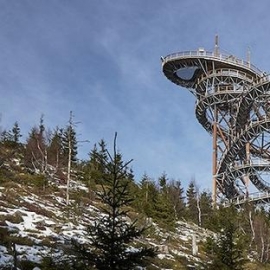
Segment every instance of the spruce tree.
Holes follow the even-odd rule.
[[[102,177],[106,171],[106,165],[108,162],[109,157],[108,156],[106,143],[103,139],[98,143],[98,147],[95,145],[93,149],[90,153],[90,159],[89,164],[91,168],[91,174],[90,176],[92,180],[93,183],[93,181],[97,184],[103,184],[103,177]]]
[[[43,121],[43,116],[41,116],[40,121],[39,127],[34,126],[31,130],[28,137],[26,141],[25,154],[25,165],[30,168],[32,168],[35,172],[39,171],[39,172],[43,173],[46,171],[47,167],[47,148],[45,136],[45,129]]]
[[[6,144],[4,145],[9,145],[13,140],[12,132],[9,130],[10,131],[5,130],[1,132],[1,138],[0,138],[2,143]]]
[[[187,219],[194,222],[194,223],[198,224],[198,215],[197,198],[197,194],[196,190],[195,183],[194,181],[191,181],[188,187],[186,192],[187,204]]]
[[[22,156],[21,154],[23,153],[24,149],[23,145],[19,143],[19,138],[21,137],[20,133],[20,129],[18,125],[18,122],[15,122],[13,129],[9,131],[5,130],[0,133],[0,169],[8,159],[9,160],[10,160],[15,157],[17,158],[21,158]]]
[[[130,218],[128,209],[133,199],[129,191],[129,186],[131,182],[129,178],[130,172],[128,167],[132,160],[125,163],[122,159],[122,155],[116,151],[116,136],[115,134],[114,145],[114,151],[112,157],[106,149],[108,158],[104,165],[105,171],[102,176],[102,191],[97,194],[103,204],[103,214],[94,224],[89,226],[88,230],[92,243],[90,248],[76,243],[77,248],[84,263],[85,267],[95,267],[95,269],[107,270],[114,269],[135,269],[136,266],[143,266],[146,262],[146,258],[155,256],[154,249],[144,246],[132,247],[133,241],[142,235],[146,228],[136,228],[136,221],[128,222]]]
[[[150,184],[151,180],[147,174],[145,173],[142,178],[140,182],[140,195],[139,193],[140,200],[137,201],[141,204],[140,205],[139,207],[143,207],[140,209],[144,209],[145,207],[149,202],[149,198],[150,194],[149,195]]]
[[[140,182],[140,187],[138,192],[137,201],[136,199],[138,210],[144,213],[147,217],[152,218],[156,217],[155,216],[155,206],[157,202],[157,199],[159,195],[159,191],[157,186],[153,180],[146,174],[144,174]]]
[[[184,194],[184,190],[181,185],[181,182],[179,181],[171,180],[169,183],[167,188],[168,192],[168,196],[170,201],[173,206],[174,215],[174,219],[176,220],[184,216],[185,212]]]
[[[108,161],[108,157],[106,145],[105,141],[102,139],[98,144],[94,144],[94,148],[90,151],[89,156],[89,160],[85,161],[82,165],[82,169],[84,176],[83,178],[85,183],[87,183],[88,187],[92,189],[93,191],[96,187],[96,185],[103,184],[103,177],[102,177],[106,170],[105,165]]]
[[[12,127],[13,142],[16,144],[18,144],[21,136],[22,136],[20,133],[20,128],[18,123],[17,120],[14,124],[13,129]]]
[[[162,193],[159,193],[156,199],[156,201],[153,207],[153,218],[157,221],[163,226],[168,228],[173,229],[175,225],[175,219],[172,202],[168,199],[169,198]]]
[[[167,187],[168,179],[166,173],[164,172],[159,178],[158,180],[160,188],[163,193],[167,193]]]
[[[168,186],[169,181],[166,174],[162,172],[162,175],[158,178],[157,185],[154,180],[150,179],[148,175],[144,174],[140,183],[140,187],[138,195],[138,200],[137,207],[139,207],[139,210],[146,214],[147,217],[152,218],[157,221],[166,226],[174,227],[175,223],[174,207],[171,195],[169,192],[169,184]]]
[[[219,269],[224,270],[243,270],[246,260],[245,255],[246,247],[246,237],[240,227],[240,220],[238,220],[238,216],[237,211],[232,205],[231,207],[223,208],[222,207],[217,211],[213,221],[215,223],[216,235],[208,238],[205,245],[207,252],[211,259],[210,263],[205,264],[206,269],[213,270]]]
[[[63,165],[62,152],[62,139],[61,134],[62,130],[57,127],[53,132],[51,136],[50,137],[50,141],[49,143],[47,153],[48,151],[48,163],[56,168],[56,170],[61,166]]]
[[[211,218],[213,214],[214,210],[212,206],[212,195],[210,192],[204,191],[200,194],[199,201],[200,208],[201,214],[201,223],[200,225],[205,228],[211,228]]]
[[[10,147],[14,147],[14,148],[18,146],[19,144],[19,140],[22,135],[20,133],[20,129],[17,121],[16,121],[13,126],[12,130],[5,130],[1,132],[0,137],[0,142],[2,143],[6,146]]]
[[[67,163],[69,159],[69,151],[71,151],[71,163],[74,164],[76,163],[77,159],[77,143],[76,132],[74,127],[73,124],[69,124],[63,131],[62,138],[61,137],[62,143],[63,158],[65,162],[66,163]]]

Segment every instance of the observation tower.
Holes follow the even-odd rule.
[[[196,98],[195,114],[197,119],[204,129],[212,136],[213,148],[212,164],[213,186],[212,194],[214,204],[219,200],[240,204],[248,200],[255,202],[265,202],[270,201],[270,77],[250,63],[250,54],[247,55],[247,60],[243,60],[229,54],[220,52],[218,44],[218,38],[216,37],[214,50],[210,52],[202,48],[194,51],[187,51],[171,54],[161,58],[163,74],[170,80],[181,87],[187,88]]]

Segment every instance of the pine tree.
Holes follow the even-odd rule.
[[[212,195],[210,192],[204,191],[200,194],[199,199],[199,203],[201,215],[200,221],[201,219],[201,223],[200,225],[205,228],[209,228],[210,230],[211,224],[211,218],[213,214],[212,199]]]
[[[13,129],[12,127],[12,131],[13,139],[14,143],[18,144],[20,139],[20,137],[22,137],[21,133],[20,135],[20,130],[18,122],[16,121],[14,124]]]
[[[173,205],[168,195],[168,188],[167,184],[169,180],[168,180],[167,176],[164,172],[158,179],[159,187],[159,192],[155,199],[155,201],[153,205],[153,218],[162,223],[163,225],[168,226],[173,228],[175,224]]]
[[[198,215],[197,198],[197,194],[196,190],[195,183],[194,181],[191,181],[188,187],[186,192],[187,204],[187,209],[186,207],[187,213],[187,219],[194,222],[194,223],[198,224]]]
[[[24,152],[23,145],[19,143],[19,138],[21,137],[20,133],[20,129],[18,125],[18,122],[15,122],[13,129],[8,131],[6,130],[2,131],[0,135],[0,168],[3,166],[6,161],[16,157],[17,158],[21,158],[22,156],[21,154]]]
[[[92,241],[92,249],[88,249],[84,246],[77,244],[76,245],[85,263],[88,267],[93,266],[97,269],[107,270],[114,269],[135,269],[136,266],[144,264],[147,257],[152,257],[156,254],[153,249],[141,246],[135,249],[131,247],[132,241],[141,236],[146,228],[136,229],[136,221],[128,223],[129,214],[128,207],[133,200],[129,191],[129,186],[131,182],[129,178],[130,172],[128,167],[132,160],[124,163],[122,159],[122,155],[116,151],[116,136],[115,134],[114,147],[114,151],[112,156],[107,152],[108,159],[104,165],[105,171],[102,176],[103,178],[102,191],[97,193],[104,205],[103,210],[104,214],[94,225],[90,225],[88,231]]]
[[[159,195],[159,191],[157,186],[153,180],[146,174],[144,174],[140,182],[139,187],[138,194],[136,197],[136,206],[139,211],[143,212],[146,216],[150,218],[154,218],[155,216],[155,206],[157,202],[157,199]]]
[[[160,187],[162,192],[165,193],[167,193],[167,187],[168,179],[166,173],[164,172],[159,178],[158,180],[159,184]]]
[[[57,127],[56,128],[53,132],[50,137],[50,140],[47,151],[48,153],[48,163],[58,169],[59,167],[65,165],[63,164],[62,141],[62,135],[61,137],[62,130]]]
[[[237,211],[233,206],[226,208],[220,208],[214,217],[215,221],[216,236],[208,237],[206,244],[206,251],[212,260],[210,264],[206,264],[206,269],[213,270],[219,269],[224,270],[243,270],[246,261],[245,254],[245,247],[246,241],[245,236],[243,232],[240,227],[240,224],[238,218]]]
[[[12,133],[9,129],[9,131],[5,130],[1,132],[1,142],[7,145],[8,144],[13,141],[13,138]]]
[[[63,154],[63,158],[66,164],[68,162],[69,156],[69,148],[71,152],[71,160],[72,164],[75,164],[77,161],[77,143],[76,132],[73,125],[71,124],[70,123],[63,131],[62,138],[63,150],[62,148]]]
[[[185,214],[185,210],[184,195],[184,190],[181,186],[181,182],[179,181],[171,180],[168,185],[167,190],[168,188],[168,196],[170,201],[173,206],[174,215],[174,219],[176,220],[184,216]]]
[[[103,184],[103,176],[106,171],[106,167],[105,165],[108,161],[108,155],[105,141],[102,139],[98,144],[94,144],[94,148],[90,151],[89,156],[89,160],[85,161],[82,165],[82,169],[84,176],[83,178],[85,183],[87,183],[88,187],[92,189],[93,191],[96,187],[96,185]]]
[[[20,133],[20,129],[17,121],[16,121],[13,126],[12,130],[5,130],[1,132],[0,141],[5,144],[5,146],[13,147],[14,148],[18,146],[19,144],[19,140],[22,135]]]
[[[43,115],[42,115],[40,119],[40,122],[39,127],[33,127],[30,132],[28,139],[27,137],[25,152],[25,162],[26,166],[31,168],[42,173],[46,172],[47,168],[47,147],[45,135],[45,129]]]
[[[109,156],[108,154],[106,142],[102,139],[99,143],[99,151],[95,154],[93,156],[96,160],[97,164],[97,168],[102,174],[104,173],[106,169],[106,165],[108,162]]]
[[[144,203],[141,205],[144,205],[148,203],[149,199],[149,192],[150,186],[149,188],[151,180],[147,174],[145,173],[142,178],[140,183],[141,193],[141,198],[140,202]]]
[[[106,143],[103,139],[98,143],[98,147],[95,145],[93,149],[90,154],[91,177],[91,179],[93,179],[94,180],[96,184],[103,184],[103,176],[105,172],[106,174],[106,165],[108,162],[109,157],[106,149],[107,149]]]

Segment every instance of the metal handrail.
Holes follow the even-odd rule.
[[[219,166],[218,170],[220,174],[224,173],[226,171],[220,171],[223,165],[225,164],[226,168],[228,168],[228,163],[227,165],[226,158],[227,156],[229,151],[237,150],[236,149],[237,146],[238,148],[239,144],[235,142],[239,142],[244,135],[244,134],[248,134],[249,131],[253,129],[252,128],[256,127],[260,127],[263,124],[269,123],[269,119],[265,118],[267,119],[265,119],[251,123],[250,123],[249,127],[248,125],[246,126],[245,127],[240,134],[238,134],[234,141],[233,145],[230,149],[226,149],[223,154]],[[264,185],[265,187],[269,189],[270,188],[270,184],[262,179],[260,179],[262,178],[258,179],[260,183]],[[252,167],[257,166],[255,164],[252,166],[251,164],[247,164],[243,167],[250,166],[248,167]],[[235,167],[236,171],[238,170]],[[266,166],[269,167],[269,166],[270,165]]]
[[[229,206],[231,203],[234,204],[239,205],[244,203],[248,201],[258,201],[268,199],[270,199],[270,193],[268,192],[255,192],[257,193],[252,193],[250,194],[246,197],[242,196],[238,196],[229,200],[226,204],[225,202],[225,206]]]
[[[202,74],[198,79],[197,84],[199,84],[203,81],[209,78],[217,76],[231,76],[246,80],[247,81],[251,83],[254,83],[254,77],[244,72],[240,71],[236,69],[231,69],[225,68],[227,69],[221,68],[223,69],[212,70],[210,71],[206,74]]]
[[[163,58],[163,64],[169,62],[167,61],[174,60],[188,57],[199,57],[204,56],[208,57],[212,59],[221,60],[224,62],[236,64],[240,66],[244,67],[254,72],[258,75],[260,76],[264,76],[266,74],[263,72],[254,65],[249,62],[231,55],[224,53],[218,53],[202,50],[197,50],[195,51],[186,51],[174,53],[168,55]]]

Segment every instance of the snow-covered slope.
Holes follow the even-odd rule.
[[[89,194],[88,190],[84,185],[77,182],[72,182],[72,187],[70,195],[70,204],[67,208],[65,200],[65,187],[57,186],[52,184],[44,189],[12,182],[0,187],[0,268],[11,266],[14,264],[14,258],[17,258],[19,269],[26,261],[30,262],[31,269],[42,269],[41,264],[45,257],[50,257],[57,261],[65,257],[64,247],[70,242],[71,238],[78,238],[82,241],[88,241],[86,229],[89,224],[95,221],[101,213],[99,209],[99,202],[94,200]],[[157,224],[152,222],[152,228],[149,233],[144,239],[138,241],[146,242],[158,248],[159,252],[158,257],[153,262],[153,269],[188,269],[180,266],[186,265],[184,267],[197,265],[205,255],[201,253],[200,243],[211,233],[194,225],[179,221],[175,232],[167,231]],[[192,247],[192,240],[199,248],[199,253],[196,252],[196,245]]]

